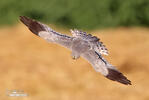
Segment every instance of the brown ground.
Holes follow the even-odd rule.
[[[75,61],[71,59],[70,52],[66,49],[57,45],[48,43],[33,34],[23,25],[19,25],[9,28],[1,28],[0,31],[0,80],[0,100],[149,100],[149,52],[149,29],[145,28],[120,28],[116,29],[100,30],[93,31],[90,33],[95,33],[104,43],[108,48],[110,53],[109,57],[106,57],[112,64],[117,66],[117,68],[127,76],[132,82],[132,86],[126,86],[122,84],[108,80],[98,73],[94,71],[90,64],[82,58]],[[19,90],[23,90],[30,96],[24,97],[10,97],[6,96],[6,90],[13,90],[15,89]],[[68,32],[59,29],[58,31],[68,33]]]

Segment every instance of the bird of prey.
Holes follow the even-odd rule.
[[[39,22],[31,19],[25,16],[20,16],[20,21],[26,25],[31,32],[40,37],[48,41],[49,42],[58,44],[67,48],[71,50],[72,51],[72,55],[71,53],[73,59],[78,59],[80,56],[87,60],[93,67],[95,70],[95,71],[99,72],[107,78],[111,80],[119,82],[126,85],[131,85],[131,81],[129,80],[119,71],[112,65],[106,60],[104,59],[102,55],[108,55],[108,51],[106,47],[103,44],[98,37],[94,36],[90,35],[92,34],[87,34],[86,32],[80,31],[76,29],[72,30],[70,30],[72,34],[72,36],[65,35],[57,32],[52,29],[46,25]]]

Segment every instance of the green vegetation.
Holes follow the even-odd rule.
[[[85,29],[102,28],[107,27],[128,26],[149,26],[149,0],[1,0],[0,3],[0,23],[1,25],[8,24],[13,24],[17,22],[18,22],[18,18],[20,15],[24,15],[44,22],[47,23],[52,23],[60,25],[64,25],[68,27],[79,28]]]

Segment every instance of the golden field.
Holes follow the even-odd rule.
[[[104,77],[99,73],[95,72],[94,70],[88,62],[81,58],[77,60],[73,60],[70,55],[70,51],[60,46],[54,44],[48,43],[44,40],[36,36],[29,31],[23,24],[11,27],[0,28],[0,76],[0,100],[149,100],[149,43],[149,28],[122,28],[102,30],[98,30],[90,31],[95,35],[101,38],[101,39],[109,50],[109,56],[105,58],[114,65],[132,81],[132,85],[126,86],[122,84],[109,80]],[[10,97],[6,95],[6,90],[22,90],[29,95],[26,97]],[[68,34],[70,35],[69,31],[64,30],[55,28],[57,31]]]

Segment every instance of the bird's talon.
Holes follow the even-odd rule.
[[[75,56],[72,56],[72,59],[75,60],[76,60]]]

